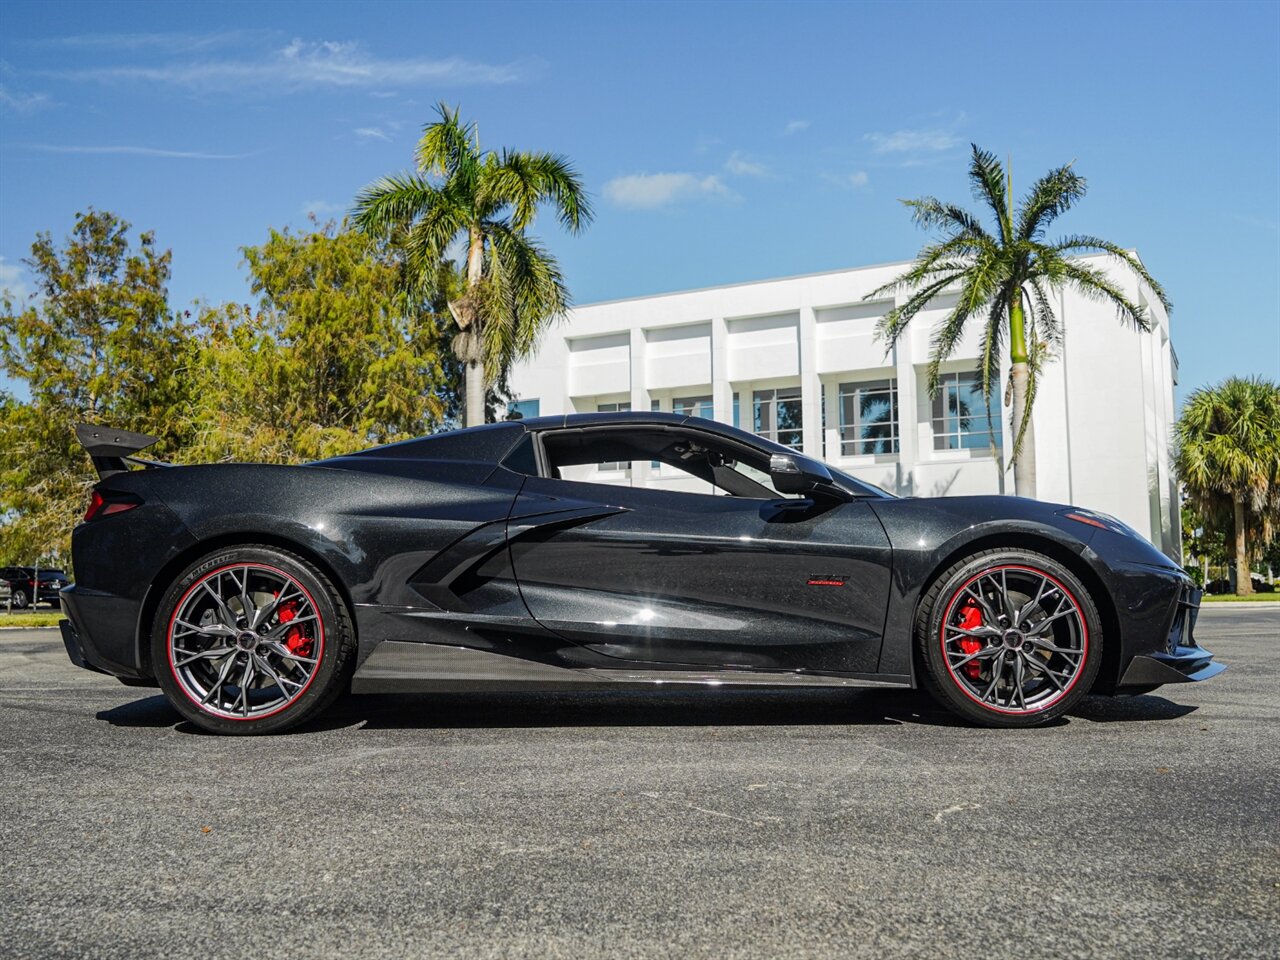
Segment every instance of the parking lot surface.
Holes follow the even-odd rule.
[[[1051,728],[1013,732],[965,728],[912,693],[885,691],[745,691],[349,698],[321,721],[293,734],[252,740],[211,737],[180,721],[160,695],[71,667],[55,630],[0,632],[0,954],[12,956],[497,957],[1245,957],[1276,956],[1280,919],[1280,604],[1206,607],[1196,635],[1231,668],[1216,680],[1127,699],[1088,698],[1070,718]]]

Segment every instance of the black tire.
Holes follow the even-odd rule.
[[[29,599],[27,593],[21,589],[13,589],[11,598],[13,608],[21,610],[26,609],[29,603]]]
[[[942,573],[924,594],[918,610],[915,641],[918,668],[923,687],[943,706],[974,724],[992,727],[1029,727],[1049,723],[1072,709],[1092,686],[1102,660],[1102,628],[1097,609],[1087,589],[1072,572],[1048,556],[1022,549],[993,549],[974,553]]]
[[[276,547],[246,545],[216,550],[193,563],[168,587],[158,606],[151,632],[151,655],[158,683],[175,709],[194,724],[214,733],[240,735],[279,733],[311,719],[327,708],[348,685],[355,661],[356,644],[352,616],[340,594],[325,575],[302,557]],[[278,599],[297,595],[297,602],[314,608],[314,626],[289,628]],[[234,592],[240,576],[249,585],[253,576],[263,578],[245,589],[249,596],[250,617]],[[177,620],[180,606],[187,616],[204,603],[203,627]],[[260,596],[263,611],[280,608],[255,631],[247,621],[258,614]],[[206,636],[201,630],[223,630],[227,616],[236,621],[235,636]],[[256,665],[276,657],[271,677]],[[242,667],[248,680],[240,687],[234,682]],[[273,577],[281,584],[273,598],[268,592]],[[281,650],[295,639],[308,646]],[[250,706],[250,697],[260,693],[263,704]],[[233,691],[238,691],[234,706],[223,701]],[[201,664],[192,654],[206,645]],[[218,657],[219,644],[234,651]],[[230,590],[223,603],[212,595]],[[211,701],[203,704],[197,695],[203,690]],[[303,665],[301,653],[316,655]],[[272,690],[277,692],[276,700],[266,700]]]

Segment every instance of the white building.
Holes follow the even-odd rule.
[[[935,496],[1013,492],[1012,468],[1001,475],[1011,449],[1008,409],[993,399],[991,422],[977,382],[978,323],[956,351],[938,396],[927,396],[924,373],[932,330],[955,300],[943,297],[916,318],[896,348],[887,352],[875,335],[876,321],[894,305],[891,299],[864,302],[862,297],[899,274],[906,264],[896,263],[580,306],[546,337],[538,355],[515,368],[510,379],[520,414],[530,416],[606,410],[658,410],[710,417],[771,437],[900,495]],[[1152,315],[1152,329],[1144,334],[1121,322],[1112,307],[1067,292],[1054,304],[1064,327],[1064,341],[1043,373],[1033,409],[1039,498],[1098,509],[1124,520],[1172,557],[1180,557],[1178,501],[1169,452],[1177,368],[1166,311],[1134,273],[1109,258],[1090,258]],[[674,482],[647,464],[606,464],[581,479],[664,486]]]

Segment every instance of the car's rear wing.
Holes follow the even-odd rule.
[[[165,467],[171,464],[137,458],[131,455],[158,442],[158,438],[139,433],[93,424],[78,424],[75,428],[77,440],[89,454],[101,480],[126,471],[130,464],[146,467]]]

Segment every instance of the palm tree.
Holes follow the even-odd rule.
[[[358,228],[371,234],[391,234],[405,250],[410,280],[421,292],[439,284],[451,248],[465,248],[465,269],[444,295],[458,329],[452,348],[466,369],[466,426],[484,423],[486,388],[516,360],[533,352],[541,333],[568,309],[569,295],[555,257],[526,233],[540,205],[551,204],[563,226],[573,233],[582,230],[592,218],[589,200],[577,173],[562,155],[508,150],[481,152],[477,125],[460,121],[459,111],[441,103],[437,108],[440,119],[425,128],[416,151],[417,172],[384,177],[366,188],[357,198],[354,219]]]
[[[1233,377],[1214,387],[1196,389],[1188,398],[1174,430],[1177,471],[1192,502],[1209,523],[1220,524],[1219,529],[1233,529],[1238,596],[1251,594],[1250,555],[1259,555],[1274,538],[1280,515],[1280,385],[1260,378]]]
[[[959,290],[959,301],[933,333],[927,385],[932,395],[938,388],[941,365],[953,354],[970,319],[978,317],[983,329],[980,368],[983,391],[990,408],[993,387],[998,383],[1002,349],[1007,344],[1011,362],[1012,423],[1016,430],[1013,454],[1016,493],[1034,498],[1036,490],[1034,440],[1030,417],[1039,371],[1062,332],[1049,294],[1070,287],[1088,298],[1113,304],[1122,319],[1142,330],[1150,329],[1146,307],[1136,303],[1099,268],[1079,261],[1082,254],[1105,253],[1128,266],[1147,284],[1167,310],[1170,305],[1163,291],[1134,254],[1104,239],[1078,234],[1050,243],[1043,239],[1049,225],[1086,195],[1086,181],[1067,164],[1042,176],[1015,208],[1010,175],[994,155],[973,145],[969,174],[975,199],[986,204],[995,221],[995,232],[990,234],[972,212],[931,197],[905,201],[920,228],[940,230],[942,238],[923,247],[910,269],[865,299],[903,292],[909,295],[880,320],[878,332],[891,349],[914,317],[938,296]]]

